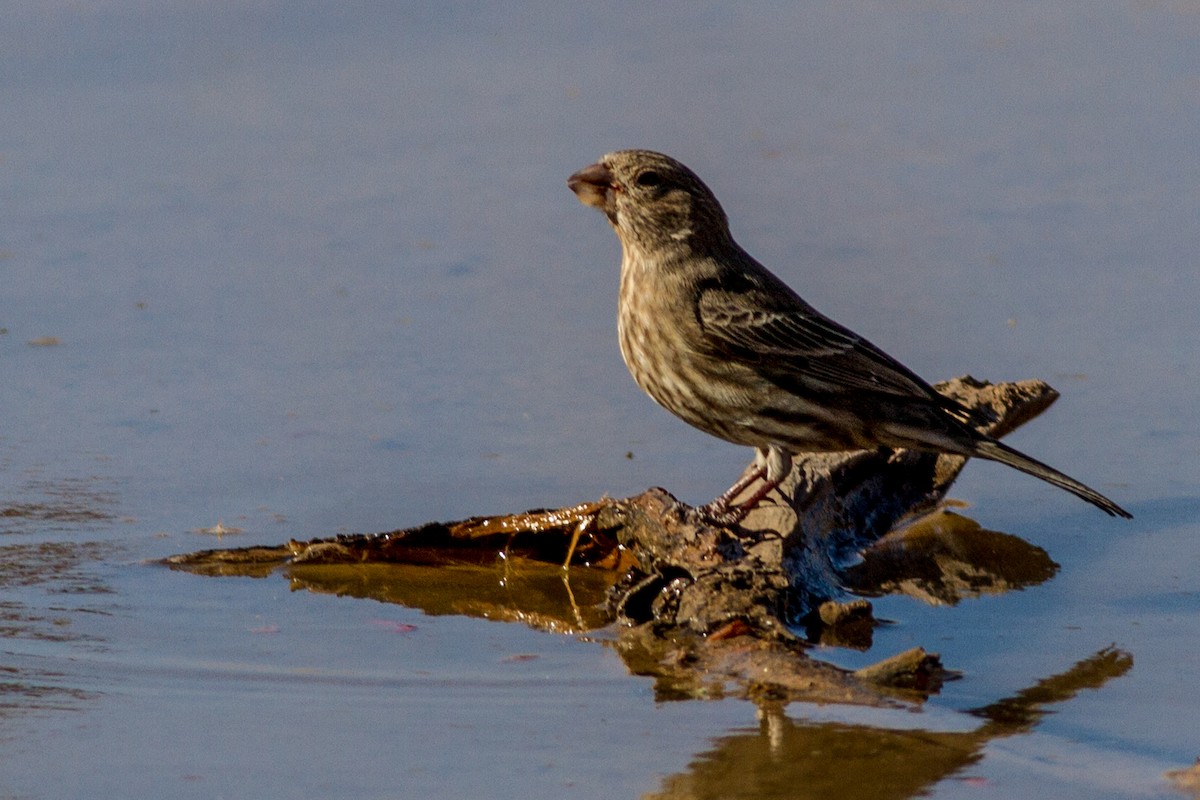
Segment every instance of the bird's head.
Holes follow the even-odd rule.
[[[622,150],[605,155],[598,162],[575,173],[567,181],[568,186],[584,204],[596,207],[604,212],[626,248],[647,252],[663,249],[723,243],[729,240],[728,222],[724,212],[710,189],[685,165],[663,154],[645,150]]]

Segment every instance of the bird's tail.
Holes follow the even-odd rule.
[[[1110,515],[1130,519],[1132,515],[1105,496],[1061,472],[993,439],[985,439],[976,443],[976,456],[1005,464],[1059,487],[1094,505]]]

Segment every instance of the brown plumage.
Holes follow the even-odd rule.
[[[727,441],[756,448],[758,469],[701,510],[711,521],[735,523],[789,473],[793,453],[892,447],[979,457],[1007,464],[1073,493],[1111,515],[1129,518],[1129,513],[1094,490],[972,428],[969,411],[866,340],[816,311],[733,241],[724,211],[708,187],[686,166],[662,154],[640,149],[614,152],[568,178],[568,185],[583,203],[603,210],[623,245],[618,318],[620,349],[633,378],[654,400],[693,426]],[[745,501],[734,508],[731,501],[759,478],[763,484]]]

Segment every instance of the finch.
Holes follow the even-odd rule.
[[[619,344],[623,359],[636,383],[662,406],[695,427],[721,439],[756,449],[754,468],[717,499],[699,509],[703,519],[721,525],[734,525],[788,475],[795,453],[861,450],[887,447],[982,458],[1003,463],[1069,491],[1111,515],[1129,518],[1131,514],[1090,487],[981,433],[971,425],[972,413],[865,339],[818,312],[734,242],[725,212],[710,189],[686,166],[664,154],[643,150],[616,151],[570,176],[566,183],[582,203],[602,210],[622,244],[618,313]],[[734,505],[734,500],[756,482],[762,482],[744,501]]]

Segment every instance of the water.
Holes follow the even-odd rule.
[[[902,4],[519,6],[257,4],[241,8],[118,1],[81,7],[51,2],[10,9],[0,36],[0,408],[0,549],[0,797],[551,797],[716,796],[736,790],[710,780],[712,766],[804,761],[823,796],[1022,797],[1174,797],[1162,775],[1196,759],[1200,561],[1196,368],[1197,48],[1200,17],[1188,3]],[[1046,548],[1062,570],[1038,588],[936,608],[898,597],[875,604],[888,620],[870,653],[828,649],[818,655],[851,667],[921,643],[965,675],[920,709],[901,713],[793,705],[763,720],[743,701],[662,703],[603,646],[505,624],[291,590],[282,578],[211,580],[146,565],[172,552],[362,531],[630,494],[657,483],[696,503],[722,490],[749,454],[691,431],[640,396],[616,354],[614,312],[619,245],[602,218],[570,196],[564,178],[611,148],[660,148],[696,168],[722,199],[741,242],[815,304],[934,380],[965,372],[993,380],[1044,377],[1064,393],[1058,405],[1010,441],[1106,492],[1137,515],[1132,524],[1110,520],[1064,494],[996,465],[971,464],[953,492],[980,523]],[[1064,700],[1022,733],[987,739],[969,713],[1069,669],[1112,644],[1134,659],[1131,670]],[[905,748],[936,734],[968,748],[960,763],[895,785],[863,768],[853,747]],[[806,784],[779,782],[776,795],[801,795]]]

